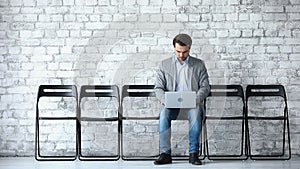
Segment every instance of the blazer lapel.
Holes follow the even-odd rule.
[[[188,85],[190,91],[192,91],[193,87],[192,85],[193,77],[194,64],[193,59],[190,55],[189,57],[189,61],[188,65],[189,63],[188,68],[188,73],[187,73],[189,81],[187,82],[189,82]]]
[[[173,90],[174,92],[176,89],[176,83],[177,77],[176,73],[177,75],[176,66],[176,59],[175,61],[176,57],[177,56],[173,56],[172,63],[171,62],[172,69],[171,67],[173,78],[173,88],[172,86]]]

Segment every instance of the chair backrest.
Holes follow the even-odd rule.
[[[122,100],[126,97],[155,97],[154,86],[155,85],[124,85],[122,89]]]
[[[155,85],[124,85],[122,89],[121,106],[122,117],[124,115],[123,108],[124,110],[123,103],[125,98],[128,97],[136,97],[142,98],[155,97],[154,86]],[[135,114],[134,117],[137,117]]]
[[[117,85],[85,85],[81,86],[79,101],[79,106],[80,108],[79,113],[79,117],[83,119],[80,120],[85,119],[81,117],[82,113],[81,104],[83,98],[93,98],[91,97],[98,98],[115,98],[117,102],[117,111],[120,107],[120,102],[119,89]],[[114,116],[113,119],[115,119]]]
[[[77,99],[75,100],[78,100],[78,96],[77,89],[75,85],[40,85],[39,87],[37,101],[39,101],[40,97],[73,97]]]
[[[247,111],[249,111],[249,105],[248,107],[250,97],[260,97],[262,98],[267,97],[280,97],[283,99],[284,105],[284,116],[287,116],[288,107],[287,106],[287,99],[284,87],[283,85],[248,85],[246,89],[246,103]],[[248,115],[248,112],[247,113]]]
[[[249,97],[255,96],[259,96],[263,97],[264,96],[276,96],[283,97],[286,102],[286,95],[285,90],[283,85],[248,85],[246,89],[246,99],[247,101]]]
[[[85,85],[81,86],[79,101],[79,112],[78,114],[79,120],[84,121],[100,121],[104,119],[107,121],[115,121],[118,119],[119,115],[120,104],[119,89],[117,85]],[[99,117],[98,113],[95,117],[95,114],[93,114],[93,111],[91,111],[93,115],[89,114],[84,114],[86,115],[82,116],[82,112],[87,112],[83,109],[82,104],[82,102],[83,98],[109,98],[109,101],[112,97],[113,98],[117,99],[112,102],[116,102],[118,103],[113,105],[115,105],[114,109],[117,114],[116,114],[112,116],[111,114],[107,115],[106,115],[101,114],[106,117]],[[93,104],[89,106],[96,108],[92,110],[96,110],[98,112],[104,109],[100,108],[101,109],[94,104],[99,104],[101,103],[97,101],[97,103],[93,102]],[[102,106],[104,105],[108,105],[106,101]]]
[[[243,87],[240,85],[210,85],[210,92],[208,96],[209,97],[235,97],[240,100],[241,100],[242,108],[242,115],[246,114],[245,113],[245,107],[244,94]],[[204,101],[204,105],[206,111],[207,108],[207,105],[208,99],[207,97]],[[218,114],[220,113],[219,111]],[[229,115],[232,116],[234,115]]]
[[[85,97],[114,97],[118,99],[119,102],[119,91],[118,86],[114,85],[85,85],[81,87],[80,96],[80,100]]]
[[[226,96],[231,97],[241,97],[244,101],[244,94],[243,89],[241,85],[210,85],[211,91],[210,89],[209,98],[210,96],[219,97],[217,96],[224,97]]]

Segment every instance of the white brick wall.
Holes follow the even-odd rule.
[[[192,35],[194,42],[192,49],[193,55],[205,60],[207,66],[211,84],[241,84],[245,87],[249,84],[283,84],[287,91],[291,121],[293,154],[300,154],[299,106],[300,80],[299,60],[300,56],[300,2],[296,0],[271,0],[267,1],[229,0],[130,0],[58,0],[54,1],[44,0],[1,0],[0,5],[0,134],[0,156],[32,156],[34,152],[34,135],[35,103],[38,86],[42,84],[74,84],[78,86],[89,84],[116,84],[120,86],[127,84],[152,84],[154,80],[154,73],[159,61],[171,55],[172,49],[171,41],[175,34],[182,32]],[[69,140],[63,140],[56,145],[51,142],[47,143],[50,149],[57,146],[59,152],[67,146],[72,146],[72,141],[67,145],[61,144]],[[54,135],[44,139],[51,140],[58,137]],[[62,153],[73,153],[71,151]]]

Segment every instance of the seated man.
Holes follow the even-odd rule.
[[[203,101],[208,95],[210,91],[208,76],[206,68],[203,61],[197,58],[190,56],[189,53],[191,48],[192,40],[190,36],[186,34],[178,34],[173,40],[173,44],[176,55],[166,59],[161,62],[158,70],[155,85],[155,90],[156,96],[162,104],[161,113],[160,111],[159,121],[160,155],[158,159],[153,162],[157,165],[164,164],[168,164],[172,163],[171,150],[171,144],[170,140],[171,136],[171,120],[175,120],[181,110],[180,108],[165,108],[165,92],[170,91],[174,91],[178,92],[185,91],[196,91],[196,101],[197,105],[196,108],[191,108],[185,109],[189,122],[189,154],[190,152],[189,163],[196,165],[200,165],[202,164],[198,157],[199,151],[199,138],[201,133],[203,110]]]

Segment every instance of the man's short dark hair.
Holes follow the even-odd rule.
[[[192,40],[190,36],[186,34],[179,34],[175,36],[173,40],[173,44],[174,48],[176,43],[177,43],[181,46],[186,46],[191,47],[192,43]]]

